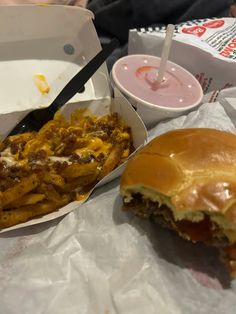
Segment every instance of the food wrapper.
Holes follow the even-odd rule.
[[[236,306],[236,281],[231,281],[224,265],[220,262],[217,250],[202,244],[195,244],[185,241],[170,231],[122,211],[122,200],[119,194],[119,178],[96,190],[88,201],[63,218],[18,230],[14,230],[1,235],[0,268],[0,297],[2,313],[49,313],[92,314],[96,313],[107,314],[154,314],[158,313],[165,314],[181,313],[194,314],[234,314]],[[236,120],[236,98],[231,97],[221,102],[203,104],[197,111],[160,124],[149,132],[149,140],[157,135],[176,128],[206,127],[235,132]]]
[[[29,112],[34,109],[48,106],[67,83],[100,49],[99,41],[92,22],[92,12],[83,9],[58,6],[53,7],[35,6],[13,6],[8,8],[4,7],[0,9],[0,45],[2,52],[0,59],[0,82],[1,86],[0,97],[1,101],[0,108],[0,135],[3,139],[15,125]],[[114,97],[111,96],[108,73],[104,63],[85,85],[85,92],[76,94],[61,110],[64,116],[69,118],[72,111],[78,108],[88,108],[95,116],[101,116],[116,111],[131,128],[133,139],[134,148],[137,149],[145,143],[147,136],[146,128],[134,109],[117,89],[114,93]],[[91,190],[88,196],[82,201],[73,202],[54,212],[15,226],[1,230],[0,232],[16,229],[58,218],[75,209],[89,197]],[[101,180],[94,188],[103,185],[119,176],[123,169],[125,162]],[[91,42],[86,39],[90,38]]]

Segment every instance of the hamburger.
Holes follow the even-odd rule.
[[[126,168],[121,177],[120,192],[123,198],[124,210],[131,212],[142,218],[149,218],[162,225],[177,232],[180,237],[193,242],[203,242],[220,248],[233,276],[236,276],[236,135],[229,132],[206,128],[195,128],[190,129],[180,129],[168,132],[152,140],[136,154],[133,158],[128,161]]]

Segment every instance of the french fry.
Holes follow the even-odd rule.
[[[18,143],[25,141],[26,142],[30,140],[34,135],[34,133],[27,132],[27,133],[18,134],[10,136],[7,139],[7,141],[11,142]]]
[[[98,176],[99,181],[100,180],[108,174],[119,165],[123,152],[123,148],[119,145],[115,145],[112,149],[101,170]]]
[[[68,182],[62,187],[62,191],[65,192],[70,192],[76,189],[76,188],[85,186],[89,185],[93,183],[96,183],[97,179],[97,172],[93,172],[95,173],[89,175],[77,177],[78,178],[73,179]]]
[[[51,132],[52,134],[55,129],[64,125],[66,125],[66,122],[64,118],[60,113],[61,112],[57,112],[55,115],[55,119],[48,121],[38,132],[38,137],[42,138],[40,139],[45,139],[49,134],[47,133]]]
[[[39,191],[45,195],[46,199],[52,201],[56,202],[60,201],[60,200],[63,196],[58,192],[56,190],[53,185],[49,184],[49,185],[43,183],[43,185],[42,183],[38,189],[38,191]]]
[[[98,166],[98,162],[94,162],[96,161],[89,163],[85,164],[81,164],[77,163],[69,165],[66,169],[61,172],[62,177],[66,178],[70,178],[70,179],[88,175],[92,174],[96,172]]]
[[[49,156],[53,154],[50,145],[51,144],[37,138],[36,139],[32,139],[26,143],[25,148],[24,146],[24,151],[22,153],[25,158],[31,154],[39,150],[43,150],[47,152]]]
[[[39,185],[40,181],[37,175],[33,174],[28,177],[25,177],[21,179],[21,181],[5,191],[0,193],[0,209],[2,209],[7,205],[19,199],[26,194],[33,190]]]
[[[69,202],[70,200],[68,197],[64,196],[64,197],[60,199],[61,200],[57,202],[49,201],[44,201],[43,203],[25,206],[12,210],[3,211],[0,216],[0,229],[2,228],[6,228],[14,225],[28,221],[30,219],[44,215],[52,212],[63,206]]]
[[[63,177],[58,174],[55,173],[51,171],[52,172],[47,172],[43,174],[43,181],[46,183],[54,185],[59,187],[63,187],[65,185],[65,181]]]
[[[5,143],[3,142],[1,142],[0,145],[0,151],[3,151],[5,147]]]
[[[80,108],[82,109],[78,109],[73,112],[72,111],[71,118],[71,124],[74,125],[81,127],[83,126],[85,119],[86,121],[86,116],[91,116],[91,112],[88,109],[84,108]]]
[[[46,198],[47,197],[43,194],[32,193],[24,195],[22,198],[21,198],[11,203],[6,206],[5,205],[5,209],[14,208],[18,208],[23,206],[32,205],[38,203]]]

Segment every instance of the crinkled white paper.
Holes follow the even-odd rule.
[[[18,230],[11,231],[0,235],[0,313],[49,314],[147,314],[234,314],[236,310],[236,281],[230,281],[224,265],[219,261],[216,249],[193,244],[178,238],[175,234],[147,221],[139,219],[122,211],[122,203],[119,193],[119,181],[117,179],[95,191],[87,202],[63,218]],[[150,138],[171,129],[195,127],[210,127],[234,132],[236,120],[229,118],[228,114],[234,118],[236,114],[236,99],[224,99],[221,103],[204,104],[197,111],[171,121],[160,124],[150,131]]]

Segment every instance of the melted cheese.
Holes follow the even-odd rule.
[[[9,147],[7,148],[3,151],[1,152],[0,161],[1,163],[1,161],[5,162],[8,167],[11,167],[16,165],[19,163],[14,159],[14,155],[11,152],[10,148]]]
[[[76,150],[75,153],[79,155],[83,155],[92,154],[96,156],[97,156],[102,153],[105,155],[109,154],[112,144],[108,143],[104,143],[100,138],[93,138],[90,142],[86,148],[81,148]]]
[[[1,157],[12,157],[13,156],[9,147],[6,148],[6,149],[1,152]]]
[[[0,157],[0,163],[1,161],[5,162],[8,167],[10,167],[14,166],[18,164],[17,161],[15,161],[13,157],[6,157],[2,156],[4,157]]]
[[[48,94],[50,90],[50,88],[47,82],[46,77],[42,74],[36,74],[34,77],[34,81],[36,86],[41,93],[44,94]]]
[[[50,156],[49,159],[53,162],[60,162],[64,163],[62,162],[67,162],[69,164],[73,164],[71,163],[73,162],[69,161],[69,157],[62,157],[54,156]]]

